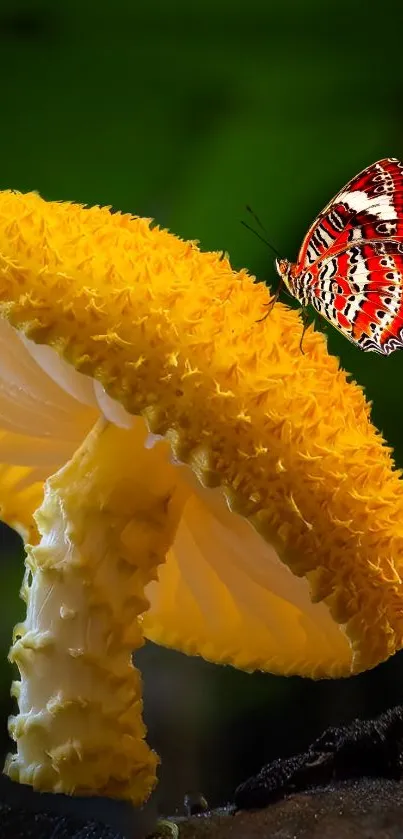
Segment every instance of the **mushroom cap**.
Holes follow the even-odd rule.
[[[308,329],[301,355],[299,314],[278,303],[265,321],[260,323],[268,292],[244,271],[233,271],[227,259],[205,252],[140,218],[67,203],[44,202],[37,194],[0,193],[0,342],[6,351],[0,370],[0,442],[2,518],[35,538],[32,513],[40,501],[42,481],[69,458],[100,412],[122,427],[122,446],[126,427],[141,422],[145,445],[169,446],[179,477],[188,488],[188,497],[172,547],[156,581],[146,589],[151,605],[143,620],[145,634],[156,642],[244,668],[317,677],[347,675],[377,664],[402,646],[403,608],[401,574],[403,557],[402,484],[388,448],[370,420],[370,408],[360,387],[350,381],[327,351],[324,337]]]

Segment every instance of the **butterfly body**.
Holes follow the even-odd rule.
[[[388,355],[397,349],[403,349],[403,165],[398,159],[388,158],[373,164],[358,175],[343,188],[319,215],[306,234],[296,264],[284,259],[275,260],[277,271],[290,292],[304,306],[311,305],[346,337],[361,349]]]

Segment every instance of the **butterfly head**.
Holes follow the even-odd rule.
[[[285,259],[276,259],[275,262],[276,269],[282,280],[284,284],[285,284],[289,291],[293,293],[293,290],[291,286],[291,278],[292,264],[289,260]]]

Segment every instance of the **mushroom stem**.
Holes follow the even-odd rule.
[[[17,745],[16,754],[8,756],[5,769],[11,778],[39,790],[130,799],[137,805],[145,801],[156,782],[157,755],[145,744],[145,729],[142,719],[141,676],[132,663],[132,652],[143,645],[141,616],[149,605],[144,593],[145,586],[157,576],[157,570],[173,540],[185,496],[178,488],[174,467],[168,462],[166,445],[158,445],[149,450],[144,447],[145,425],[138,419],[132,430],[124,430],[100,420],[70,462],[47,481],[43,503],[35,515],[41,538],[39,544],[27,547],[26,573],[22,593],[27,605],[26,621],[16,627],[10,659],[17,664],[22,678],[12,686],[19,703],[19,714],[10,720],[10,732]]]

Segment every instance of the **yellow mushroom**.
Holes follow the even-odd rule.
[[[140,218],[66,203],[47,203],[37,195],[2,192],[0,204],[0,516],[27,538],[27,571],[23,588],[28,617],[16,630],[11,656],[20,669],[21,681],[13,685],[20,709],[10,726],[18,751],[6,761],[9,776],[38,789],[129,798],[141,804],[155,784],[157,758],[144,741],[140,678],[130,659],[144,638],[242,668],[319,677],[348,675],[377,664],[402,646],[403,493],[401,480],[382,438],[371,423],[363,393],[328,354],[323,336],[308,330],[301,355],[299,316],[279,303],[261,324],[267,290],[214,253],[207,253]]]

